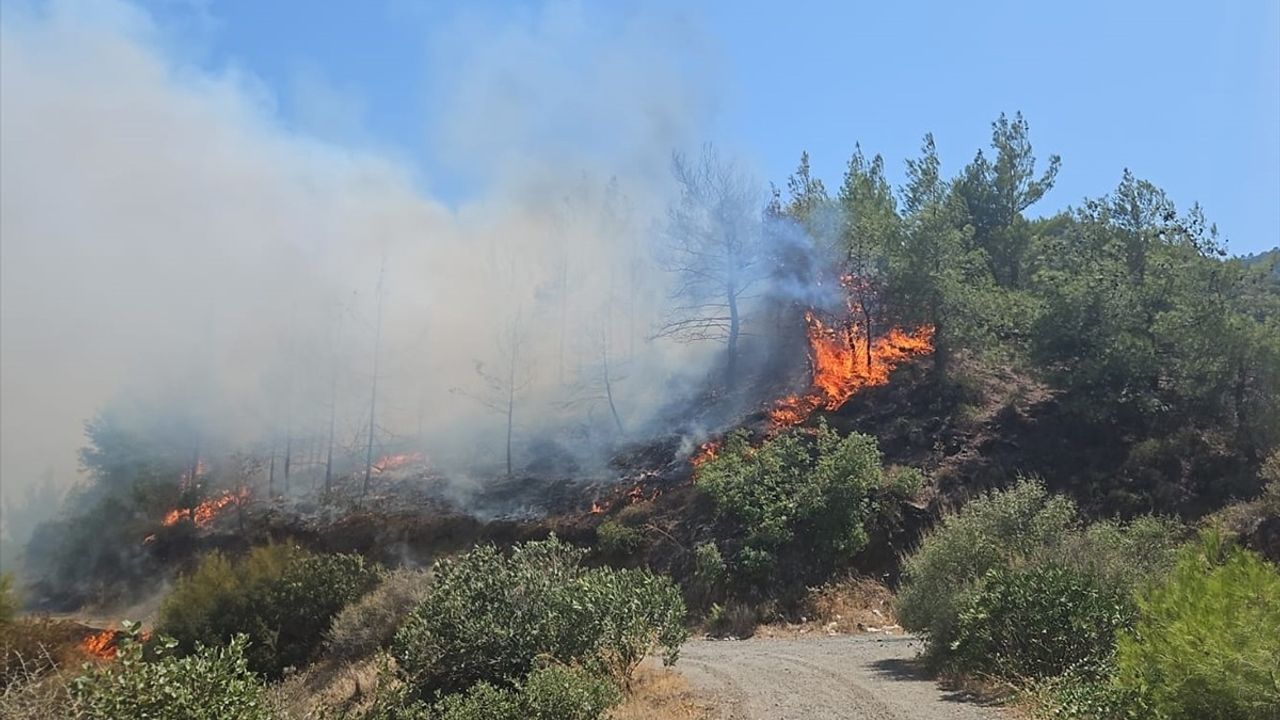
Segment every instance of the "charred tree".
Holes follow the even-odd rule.
[[[766,276],[763,247],[763,195],[753,180],[723,158],[709,145],[695,162],[678,153],[673,158],[673,173],[680,188],[680,199],[670,208],[666,231],[667,243],[659,263],[675,277],[668,317],[655,335],[685,342],[713,341],[726,344],[724,384],[733,388],[736,378],[744,302],[754,296],[757,286]]]
[[[481,382],[481,387],[475,391],[452,387],[451,392],[469,397],[490,410],[503,416],[505,420],[505,464],[507,477],[513,476],[513,448],[517,404],[533,381],[530,365],[526,364],[522,354],[524,338],[520,312],[518,311],[504,331],[500,334],[497,344],[498,356],[500,360],[499,371],[489,371],[481,360],[475,361],[475,371]]]
[[[383,298],[383,285],[385,270],[385,255],[380,266],[377,288],[375,328],[373,351],[373,361],[370,392],[369,419],[368,432],[365,453],[365,468],[361,498],[367,496],[370,484],[373,464],[373,450],[376,426],[377,385],[378,381],[382,324]]]

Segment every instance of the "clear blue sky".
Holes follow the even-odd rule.
[[[1181,207],[1198,200],[1238,254],[1280,245],[1280,0],[1168,0],[1040,2],[766,2],[727,0],[687,11],[707,44],[701,55],[715,68],[717,102],[708,137],[750,154],[766,178],[782,183],[802,149],[811,152],[817,173],[835,186],[855,142],[884,156],[895,179],[926,131],[933,131],[948,171],[956,171],[989,138],[989,124],[1000,112],[1021,110],[1030,122],[1037,152],[1064,157],[1057,187],[1035,210],[1045,213],[1113,189],[1125,167],[1165,188]],[[435,160],[425,132],[440,99],[430,33],[469,2],[253,0],[150,0],[144,4],[159,20],[173,53],[218,70],[232,65],[258,79],[277,100],[281,121],[336,140],[386,147],[405,157],[446,196],[465,197],[468,185]],[[531,2],[485,2],[486,17],[517,24],[531,13]]]

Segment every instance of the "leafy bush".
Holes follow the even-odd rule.
[[[151,660],[144,659],[136,624],[125,628],[132,636],[121,641],[116,662],[88,669],[85,674],[71,681],[71,693],[77,717],[86,720],[115,720],[119,718],[147,718],[157,720],[270,720],[272,716],[263,684],[249,669],[245,653],[247,638],[238,635],[224,648],[198,648],[194,654],[180,658],[170,656],[165,652],[177,644],[173,641],[159,644],[155,651],[159,657]]]
[[[1156,717],[1172,720],[1259,720],[1274,718],[1280,713],[1280,624],[1280,571],[1249,550],[1225,547],[1217,536],[1208,532],[1201,542],[1184,550],[1169,578],[1139,599],[1140,618],[1132,630],[1121,635],[1117,650],[1118,685],[1148,699]]]
[[[252,641],[246,652],[252,669],[269,677],[279,677],[287,668],[302,666],[317,650],[333,617],[344,607],[371,589],[378,582],[379,572],[355,555],[315,555],[289,546],[267,546],[254,549],[247,557],[235,563],[216,552],[205,557],[193,573],[181,578],[161,607],[158,630],[177,639],[184,650],[193,650],[197,644],[221,645],[237,634],[246,634]]]
[[[1015,559],[1041,556],[1046,548],[1059,545],[1074,522],[1076,508],[1069,499],[1050,495],[1039,482],[1023,479],[1007,490],[990,493],[969,503],[957,513],[944,517],[938,527],[923,539],[919,547],[904,563],[903,581],[896,610],[901,624],[909,630],[925,635],[933,655],[951,644],[965,596],[977,581],[992,570],[1011,565]]]
[[[1012,672],[1019,675],[1051,672],[1032,658],[1057,656],[1075,661],[1109,657],[1117,624],[1109,608],[1113,602],[1127,605],[1134,594],[1169,569],[1185,531],[1175,520],[1143,517],[1123,525],[1109,520],[1078,528],[1074,503],[1064,497],[1051,495],[1037,481],[1021,480],[1010,489],[989,493],[945,518],[904,563],[904,577],[896,608],[903,627],[925,636],[930,660],[959,669]],[[1038,649],[1008,647],[1007,652],[1023,653],[1021,661],[1011,657],[1006,665],[993,666],[978,649],[957,655],[962,643],[994,651],[1003,643],[1016,643],[1019,639],[982,636],[1006,625],[1012,631],[1023,621],[1039,627],[1031,616],[1059,613],[1055,622],[1078,621],[1098,630],[1077,637],[1098,644],[1091,652],[1077,646],[1075,637],[1049,632],[1037,639],[1046,645]],[[964,639],[957,636],[963,613],[983,620],[966,625]],[[1082,604],[1077,609],[1060,603],[1063,592]]]
[[[683,626],[684,604],[671,581],[640,570],[585,569],[580,564],[584,553],[554,538],[519,545],[507,557],[491,546],[483,546],[457,557],[437,562],[433,569],[434,582],[425,599],[396,636],[392,652],[406,678],[421,696],[461,692],[483,681],[499,687],[512,687],[530,672],[539,656],[625,681],[641,658],[660,647],[672,663],[687,633]]]
[[[890,494],[901,499],[912,499],[919,495],[924,488],[926,480],[923,472],[917,468],[897,466],[885,473],[885,485]]]
[[[1125,523],[1108,520],[1099,521],[1063,536],[1059,547],[1046,550],[1055,561],[1080,570],[1132,595],[1163,575],[1173,566],[1179,550],[1187,536],[1187,529],[1178,521],[1168,518],[1144,516]]]
[[[713,542],[704,542],[694,546],[694,564],[691,582],[693,590],[697,595],[702,603],[707,602],[721,594],[728,576],[728,569],[724,559],[717,545]]]
[[[610,556],[623,557],[633,554],[643,543],[644,538],[641,532],[616,520],[612,519],[604,522],[597,528],[597,539],[600,550]]]
[[[1011,570],[1000,568],[989,571],[963,605],[948,652],[950,662],[962,670],[994,673],[1006,677],[1045,677],[1058,675],[1072,668],[1099,669],[1110,656],[1117,631],[1132,624],[1134,609],[1126,593],[1104,584],[1099,579],[1059,565],[1047,564]]]
[[[814,567],[828,567],[844,563],[865,546],[868,537],[863,524],[872,512],[872,494],[882,483],[881,457],[873,437],[854,433],[842,438],[824,425],[817,429],[816,443],[807,443],[799,431],[790,431],[765,441],[759,448],[751,446],[745,433],[730,434],[718,454],[698,468],[697,485],[710,495],[720,513],[733,519],[745,534],[745,545],[754,555],[741,563],[747,579],[759,582],[768,577],[774,551],[793,541],[809,550]]]
[[[341,660],[350,661],[368,657],[378,650],[389,646],[396,633],[412,611],[425,597],[429,588],[430,574],[420,570],[398,570],[387,575],[376,588],[357,601],[343,608],[334,618],[327,635],[327,645],[330,653]]]
[[[448,696],[437,704],[437,716],[442,720],[599,720],[611,708],[621,702],[621,693],[611,680],[581,670],[559,666],[551,666],[533,671],[517,688],[500,688],[488,683],[477,684],[465,693]]]
[[[1151,720],[1153,714],[1143,701],[1141,696],[1131,690],[1120,687],[1114,680],[1114,666],[1109,666],[1102,670],[1092,669],[1082,672],[1070,671],[1058,677],[1032,681],[1029,694],[1038,711],[1036,717],[1051,718],[1055,720]]]

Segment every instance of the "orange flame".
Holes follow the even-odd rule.
[[[202,528],[208,526],[222,509],[232,504],[240,504],[249,498],[249,492],[246,487],[238,491],[230,491],[218,497],[205,500],[193,508],[181,508],[170,510],[161,523],[166,527],[174,525],[185,518],[189,518],[198,527]]]
[[[413,463],[424,461],[424,455],[418,451],[413,453],[397,454],[384,456],[373,463],[371,469],[374,474],[380,474],[389,470],[397,469]]]
[[[933,327],[924,326],[911,333],[895,328],[885,335],[871,341],[869,351],[867,337],[859,334],[856,327],[844,329],[827,328],[814,312],[808,310],[806,317],[813,370],[812,390],[804,395],[793,395],[779,399],[769,417],[777,428],[799,424],[820,407],[836,411],[855,393],[864,388],[886,384],[893,369],[908,359],[932,351]]]
[[[699,452],[690,459],[692,465],[696,468],[709,461],[715,458],[721,446],[721,441],[716,440],[703,443],[700,447]]]
[[[104,660],[110,660],[115,658],[117,652],[116,641],[116,630],[108,629],[88,636],[80,642],[80,649],[90,656]]]

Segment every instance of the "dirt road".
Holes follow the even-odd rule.
[[[685,644],[676,667],[699,692],[715,702],[725,720],[994,720],[1006,717],[999,710],[978,705],[941,688],[921,674],[913,660],[919,648],[919,641],[903,636],[857,635],[791,639],[753,639],[742,641],[695,640]]]

